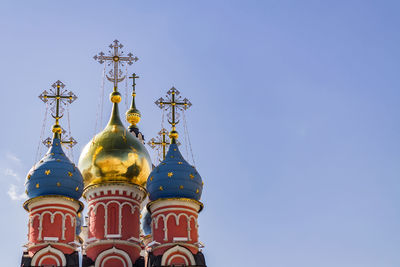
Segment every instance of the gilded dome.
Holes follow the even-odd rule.
[[[111,117],[105,129],[94,137],[84,148],[80,157],[78,166],[83,176],[84,184],[85,189],[91,186],[108,183],[127,183],[139,185],[144,187],[152,166],[150,157],[144,145],[124,127],[120,119],[117,101],[114,102]]]

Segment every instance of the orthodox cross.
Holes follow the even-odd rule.
[[[168,135],[168,131],[164,128],[157,134],[159,135],[155,138],[152,138],[148,143],[149,146],[153,149],[157,147],[157,151],[158,150],[160,146],[162,149],[163,160],[165,159],[166,153],[166,149],[169,144],[170,146],[170,141]],[[179,141],[177,141],[177,145],[179,146],[180,145]]]
[[[134,96],[135,92],[136,80],[137,78],[141,78],[135,74],[137,73],[133,73],[132,76],[128,77],[133,80],[132,86],[133,88],[132,96]]]
[[[107,75],[106,76],[109,81],[114,83],[114,90],[117,90],[118,83],[123,81],[127,75],[123,75],[121,70],[119,68],[121,65],[123,68],[125,62],[130,65],[131,65],[139,59],[135,55],[134,57],[132,53],[128,53],[127,56],[123,56],[124,52],[120,50],[123,46],[118,40],[114,40],[112,44],[109,45],[110,50],[108,52],[109,55],[107,57],[103,51],[94,56],[94,59],[101,64],[108,61],[108,66],[113,65],[113,69],[109,73],[111,77]]]
[[[55,120],[55,125],[59,126],[59,118],[60,120],[63,116],[64,107],[63,109],[62,105],[65,106],[74,102],[78,98],[74,93],[70,91],[64,90],[65,85],[59,80],[54,83],[50,89],[50,93],[45,90],[39,97],[44,103],[49,102],[49,105],[53,107],[51,108],[52,116]],[[77,143],[74,138],[70,137],[69,139],[65,139],[60,142],[64,144],[68,144],[71,147]],[[48,147],[49,138],[48,138],[42,142]],[[61,131],[64,132],[64,130]]]
[[[166,110],[171,109],[171,120],[168,119],[168,121],[172,126],[174,130],[177,123],[180,121],[176,121],[177,117],[177,109],[178,111],[182,110],[186,110],[192,106],[191,102],[186,98],[184,98],[182,102],[181,99],[180,93],[176,88],[172,87],[167,93],[167,96],[166,94],[167,99],[165,101],[162,97],[155,102],[156,105],[160,107],[160,109],[166,108],[164,109]]]

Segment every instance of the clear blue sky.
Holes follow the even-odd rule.
[[[335,1],[226,1],[154,0],[145,1],[1,1],[0,6],[0,86],[1,90],[0,107],[2,125],[0,151],[0,209],[4,212],[0,225],[2,266],[18,266],[26,239],[28,218],[20,199],[26,173],[34,163],[44,114],[44,104],[36,97],[58,78],[80,97],[71,107],[71,124],[73,135],[79,143],[75,148],[75,159],[94,133],[102,67],[91,58],[117,37],[125,46],[125,51],[133,51],[141,60],[129,70],[139,73],[137,104],[143,115],[140,127],[148,139],[159,131],[161,113],[153,102],[174,85],[195,104],[187,114],[190,134],[197,167],[205,183],[203,198],[206,207],[200,216],[200,237],[206,246],[204,250],[209,266],[338,267],[400,267],[400,141],[400,80],[398,75],[400,67],[400,2],[359,0]],[[107,104],[105,114],[110,112]]]

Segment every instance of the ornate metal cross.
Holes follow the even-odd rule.
[[[170,145],[170,141],[168,135],[168,131],[164,128],[157,134],[159,135],[155,138],[152,138],[148,143],[149,146],[153,149],[157,148],[156,149],[158,150],[160,146],[162,149],[163,160],[165,159],[166,153],[166,148]],[[177,145],[179,146],[180,145],[179,141],[177,141]]]
[[[113,65],[113,69],[109,73],[111,77],[107,75],[106,76],[109,81],[114,83],[114,90],[117,90],[118,83],[123,81],[127,75],[123,75],[121,70],[119,68],[121,65],[123,68],[125,62],[130,65],[131,65],[139,59],[135,55],[134,57],[132,53],[128,53],[127,56],[123,56],[124,52],[120,50],[123,46],[118,40],[114,40],[112,44],[109,45],[110,49],[108,52],[110,54],[106,57],[104,52],[101,52],[93,58],[101,64],[108,61],[108,66]]]
[[[50,93],[45,90],[39,97],[44,103],[49,102],[50,107],[51,105],[52,116],[55,120],[55,125],[59,125],[59,119],[63,118],[63,114],[64,108],[61,106],[64,105],[65,106],[74,102],[78,98],[74,93],[70,91],[64,90],[65,85],[59,80],[54,83],[50,89]],[[60,141],[65,144],[69,144],[70,147],[74,146],[77,142],[72,137],[68,137],[70,138]],[[48,139],[44,140],[43,143],[47,146],[49,137]],[[64,132],[64,130],[61,131]]]
[[[130,80],[131,78],[133,83],[132,84],[133,90],[132,97],[134,93],[135,94],[136,79],[139,78],[141,78],[135,74],[137,73],[133,73],[132,76],[129,77]]]
[[[167,93],[166,98],[167,96],[167,100],[164,100],[162,97],[155,102],[156,105],[160,107],[160,109],[166,108],[164,109],[166,110],[171,109],[171,120],[168,119],[168,122],[172,125],[173,129],[179,122],[180,121],[176,121],[177,117],[177,113],[176,115],[177,110],[186,110],[192,106],[191,102],[186,98],[183,99],[183,101],[179,101],[181,100],[180,92],[174,87],[172,87]]]

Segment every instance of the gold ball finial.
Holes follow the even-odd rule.
[[[169,133],[170,140],[171,139],[176,139],[174,140],[178,139],[178,135],[179,136],[177,131],[174,129]]]
[[[126,119],[131,125],[135,125],[140,122],[141,116],[140,111],[134,108],[130,108],[126,113]]]
[[[110,94],[110,99],[112,103],[117,103],[121,102],[121,94],[119,92],[115,91]]]
[[[62,132],[62,130],[60,126],[58,125],[53,125],[52,130],[53,133],[56,133],[61,134]]]

